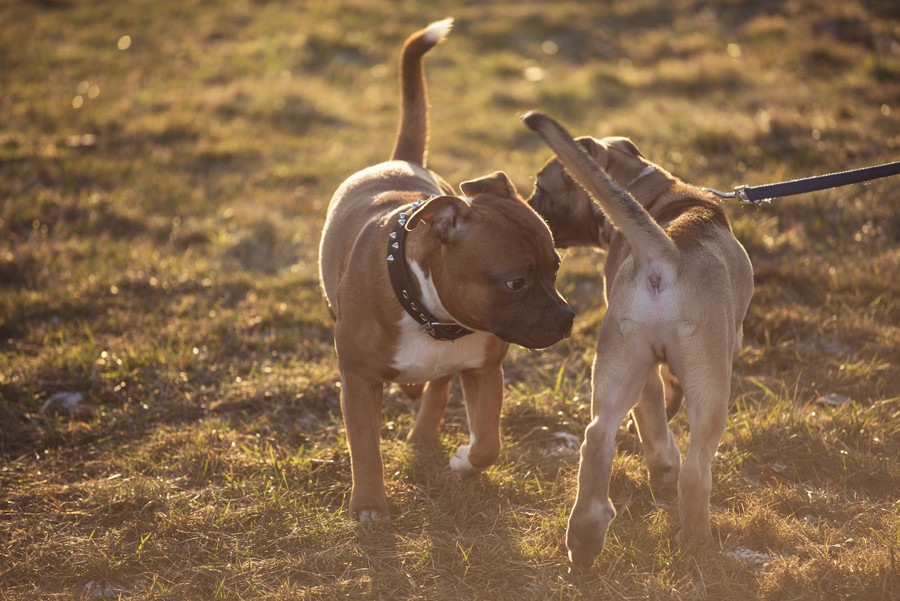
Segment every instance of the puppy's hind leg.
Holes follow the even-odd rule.
[[[632,410],[644,451],[650,475],[651,486],[655,496],[669,499],[675,495],[681,463],[681,455],[673,434],[668,425],[668,400],[663,371],[664,366],[651,372],[645,383],[637,405]]]
[[[615,438],[619,426],[627,413],[634,405],[656,361],[648,349],[629,343],[609,316],[601,325],[597,354],[594,361],[592,384],[592,412],[594,418],[587,428],[581,450],[576,499],[567,525],[566,542],[570,559],[577,567],[588,568],[604,546],[608,528],[617,513],[609,497],[609,482],[616,449]]]
[[[717,356],[706,347],[706,352],[698,352],[686,363],[683,381],[685,393],[685,402],[690,431],[690,441],[678,482],[678,499],[681,531],[677,539],[680,544],[704,543],[712,538],[709,515],[710,496],[712,483],[711,463],[727,424],[727,413],[730,390],[731,360],[729,355]]]
[[[443,415],[449,400],[449,392],[452,376],[446,376],[427,383],[422,394],[420,407],[413,427],[408,436],[407,441],[418,447],[423,447],[433,446],[437,444],[439,430]]]

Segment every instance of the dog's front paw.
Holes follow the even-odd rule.
[[[591,567],[595,559],[603,549],[609,525],[616,513],[612,503],[606,498],[604,501],[592,501],[587,510],[582,510],[577,504],[570,517],[566,535],[566,543],[569,558],[574,567],[584,570]]]
[[[455,473],[461,477],[469,477],[479,473],[481,469],[474,467],[469,460],[469,452],[471,447],[471,443],[460,447],[450,459],[450,467]]]
[[[382,493],[370,492],[360,487],[354,487],[349,504],[349,515],[361,523],[369,523],[386,521],[390,521],[390,511],[388,502],[386,496]]]
[[[690,531],[683,528],[675,535],[675,541],[680,547],[685,548],[703,547],[711,543],[713,539],[710,528],[702,528],[695,531]]]
[[[358,512],[357,518],[360,523],[390,522],[390,515],[377,509],[365,509]]]
[[[651,470],[650,475],[650,487],[655,500],[658,502],[673,503],[677,498],[677,488],[678,466],[673,467],[675,468]]]
[[[566,542],[568,550],[568,557],[574,569],[587,570],[591,568],[595,559],[601,552],[605,543],[606,533],[606,528],[601,528],[597,523],[581,528],[573,533],[571,524],[567,533]]]

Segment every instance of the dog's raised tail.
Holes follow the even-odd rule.
[[[567,130],[552,118],[537,111],[532,111],[522,117],[528,127],[540,134],[575,180],[587,191],[610,221],[622,232],[632,249],[632,253],[639,265],[648,260],[674,260],[677,250],[673,241],[634,197],[614,182],[573,139]]]
[[[453,25],[453,18],[448,18],[433,23],[411,35],[404,44],[401,54],[400,76],[401,94],[401,114],[396,142],[391,159],[396,160],[403,160],[425,165],[427,154],[428,130],[428,111],[427,88],[424,70],[423,57],[429,50],[443,41],[449,33]]]

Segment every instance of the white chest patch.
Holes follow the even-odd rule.
[[[482,366],[485,362],[488,339],[491,334],[480,332],[475,332],[454,341],[437,341],[421,330],[421,326],[408,315],[404,314],[400,322],[401,334],[397,351],[390,365],[400,372],[395,380],[399,383],[418,383]]]

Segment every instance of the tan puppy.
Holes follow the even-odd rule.
[[[319,252],[320,279],[325,298],[336,320],[335,341],[341,377],[341,403],[350,449],[352,476],[350,513],[362,520],[384,519],[389,513],[379,449],[383,383],[393,381],[424,391],[420,410],[408,439],[420,445],[435,444],[453,376],[460,375],[472,439],[451,458],[451,468],[460,473],[473,473],[490,465],[500,452],[499,420],[503,391],[502,363],[510,342],[533,348],[547,347],[570,334],[574,314],[554,286],[559,262],[548,227],[518,194],[509,179],[500,172],[460,185],[467,197],[456,197],[449,185],[425,167],[427,106],[422,56],[445,37],[452,24],[450,19],[432,24],[407,39],[401,57],[402,117],[392,160],[360,171],[343,182],[330,201]]]
[[[572,562],[588,568],[604,545],[608,527],[616,512],[607,495],[618,426],[632,408],[647,458],[652,483],[677,486],[681,530],[678,542],[701,542],[710,539],[709,504],[711,485],[711,461],[726,426],[733,357],[742,345],[742,324],[753,290],[752,268],[745,250],[735,238],[723,210],[703,190],[687,185],[644,158],[632,142],[624,138],[580,139],[580,145],[555,121],[537,112],[524,117],[558,155],[540,171],[531,203],[547,220],[559,244],[601,246],[609,249],[605,270],[607,310],[600,329],[592,376],[592,416],[581,451],[577,496],[568,524],[566,542]],[[668,424],[659,368],[666,364],[683,388],[691,440],[684,464]],[[560,161],[590,195],[563,173]]]

